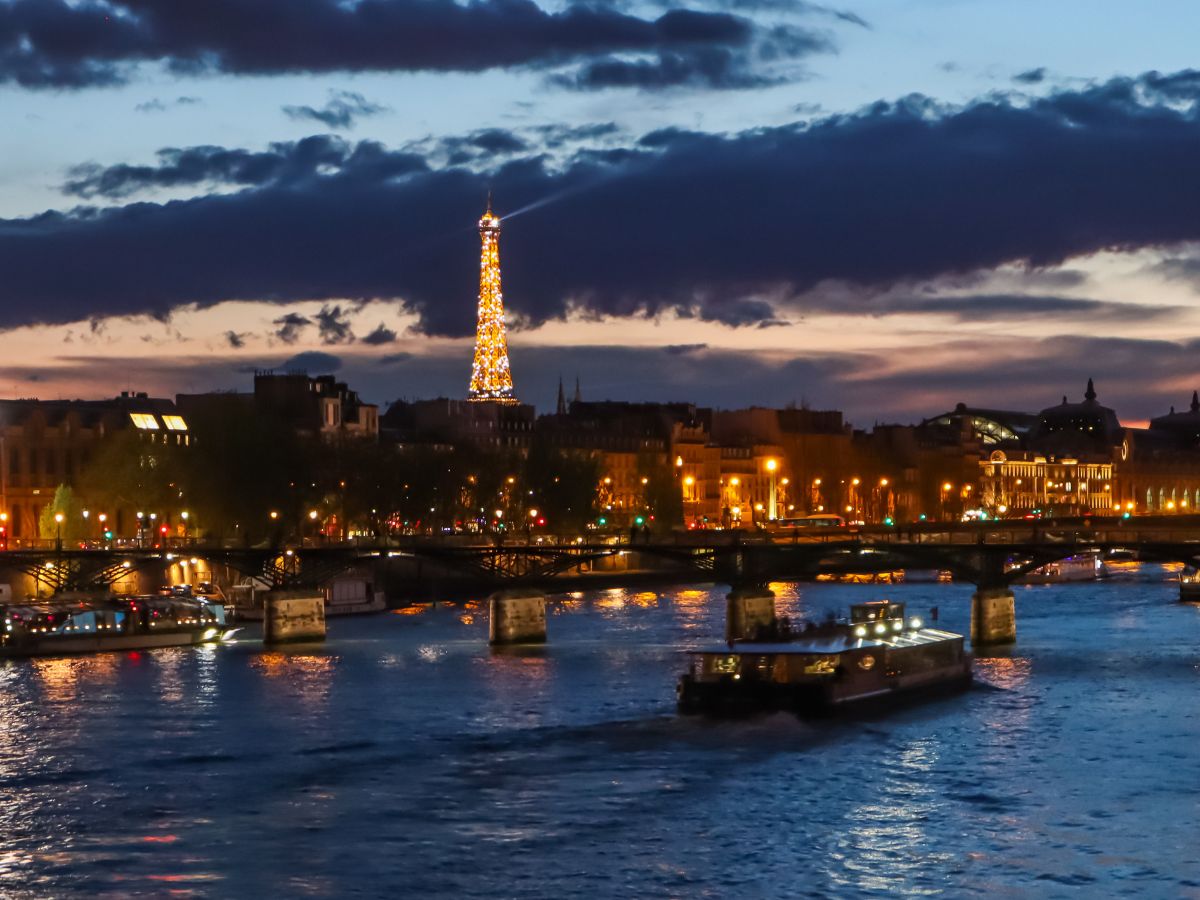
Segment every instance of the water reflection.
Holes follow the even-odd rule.
[[[733,723],[677,718],[672,703],[680,646],[722,634],[726,586],[591,592],[557,598],[547,645],[489,650],[482,598],[372,618],[332,620],[326,645],[259,652],[256,644],[0,664],[0,896],[377,896],[397,889],[414,896],[827,896],[840,898],[921,894],[1188,896],[1200,880],[1200,866],[1178,848],[1194,844],[1197,724],[1185,714],[1194,707],[1195,657],[1178,638],[1197,624],[1196,611],[1174,603],[1161,584],[1124,583],[1088,589],[1048,587],[1019,608],[1021,640],[1010,655],[977,660],[980,687],[959,697],[863,721],[800,723],[785,714]],[[849,585],[773,584],[780,614],[803,618],[878,595],[879,589]],[[887,589],[912,609],[940,605],[944,627],[961,632],[969,620],[969,589],[915,583]]]

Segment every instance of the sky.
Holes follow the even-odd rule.
[[[1034,411],[1082,395],[1087,378],[1130,425],[1186,404],[1200,380],[1194,361],[1200,342],[1200,72],[1193,69],[1200,10],[1194,2],[915,0],[596,0],[552,3],[529,0],[0,0],[0,396],[60,398],[248,389],[257,368],[334,373],[372,402],[467,394],[478,278],[478,221],[490,189],[502,220],[501,258],[516,395],[550,411],[560,378],[590,399],[686,401],[724,408],[793,404],[842,409],[855,424],[921,421],[959,403]]]

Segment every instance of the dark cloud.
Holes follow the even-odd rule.
[[[1040,84],[1047,78],[1047,69],[1044,67],[1039,67],[1019,73],[1013,77],[1013,81],[1021,84],[1028,85]]]
[[[467,335],[472,330],[479,254],[474,227],[490,186],[495,188],[498,212],[525,210],[505,222],[501,244],[506,297],[515,318],[531,324],[568,314],[652,315],[671,310],[735,324],[777,320],[787,301],[830,281],[873,296],[893,286],[957,277],[1002,265],[1037,272],[1089,254],[1200,241],[1200,181],[1193,176],[1200,139],[1200,75],[1185,72],[1120,79],[1031,99],[990,99],[960,108],[944,108],[921,96],[797,125],[725,135],[665,131],[632,147],[579,154],[552,168],[542,156],[516,157],[488,172],[423,168],[411,153],[398,156],[377,145],[313,141],[312,157],[335,160],[332,171],[298,160],[303,143],[263,164],[269,174],[243,175],[256,154],[211,147],[198,171],[242,179],[246,190],[166,203],[141,203],[0,221],[0,325],[71,321],[100,314],[164,314],[176,306],[255,298],[286,302],[396,298],[430,334]],[[108,191],[180,178],[174,150],[162,168],[117,177]],[[89,184],[99,193],[110,170],[101,170]]]
[[[756,26],[748,20],[722,11],[668,10],[656,19],[643,18],[600,3],[578,2],[552,13],[530,0],[362,0],[353,4],[332,0],[214,0],[203,4],[149,0],[82,0],[13,0],[0,5],[0,79],[29,87],[77,88],[118,84],[128,79],[134,66],[159,62],[175,73],[280,74],[373,71],[482,71],[501,67],[534,68],[558,67],[613,53],[689,53],[698,48],[747,51],[756,44]]]
[[[170,102],[166,102],[158,98],[152,98],[151,100],[136,104],[134,108],[136,112],[148,113],[163,112],[172,107],[196,105],[202,103],[199,97],[187,96],[181,96]]]
[[[377,327],[362,338],[361,342],[365,344],[377,346],[392,343],[397,339],[397,332],[387,327],[382,321]]]
[[[245,344],[245,336],[229,329],[225,334],[226,341],[229,347],[235,349],[241,349]]]
[[[513,131],[499,128],[488,128],[461,135],[446,136],[414,142],[407,149],[443,158],[447,165],[458,166],[477,161],[494,163],[496,158],[514,155],[530,149],[529,143]]]
[[[376,142],[367,141],[351,144],[331,135],[315,135],[298,141],[272,143],[267,151],[231,150],[210,146],[158,150],[158,165],[117,165],[105,167],[92,163],[72,167],[62,188],[64,193],[84,198],[101,197],[115,200],[143,190],[180,188],[201,185],[258,186],[295,183],[327,176],[352,166],[361,176],[365,169],[373,170],[376,177],[386,179],[425,169],[424,159],[412,153],[387,151]]]
[[[550,149],[556,149],[565,145],[586,141],[595,141],[606,138],[615,137],[620,131],[615,122],[605,122],[571,126],[556,124],[539,126],[534,129],[540,139],[541,144]]]
[[[693,343],[689,344],[680,344],[668,345],[664,347],[665,352],[670,355],[683,355],[698,352],[708,349],[708,343]]]
[[[332,373],[342,368],[343,362],[341,358],[335,355],[319,351],[306,351],[297,354],[287,359],[281,364],[282,368],[288,371],[302,371],[312,375]]]
[[[334,129],[346,129],[353,128],[358,119],[377,115],[387,110],[387,107],[369,101],[360,93],[345,91],[331,91],[329,99],[323,107],[317,108],[310,106],[283,106],[283,112],[291,118],[300,120],[307,119],[314,120]]]
[[[687,87],[701,87],[711,89],[748,89],[773,85],[795,79],[795,73],[777,73],[762,64],[781,60],[794,59],[834,49],[830,38],[817,32],[777,25],[763,34],[752,52],[739,48],[719,46],[698,46],[680,50],[662,51],[649,58],[604,57],[587,63],[572,72],[554,76],[551,81],[559,86],[586,91],[614,88],[630,88],[653,90]]]
[[[277,327],[274,333],[275,338],[286,344],[294,344],[299,338],[303,330],[312,324],[312,320],[302,315],[292,312],[274,320],[272,324]]]
[[[348,311],[343,310],[342,305],[325,305],[315,316],[318,331],[321,342],[327,345],[353,342],[354,338],[348,318]]]

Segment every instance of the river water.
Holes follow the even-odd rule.
[[[1097,584],[1018,588],[1019,642],[1009,655],[977,659],[978,687],[963,695],[864,721],[806,724],[784,714],[731,723],[676,718],[672,704],[681,648],[722,634],[723,587],[599,591],[552,598],[549,645],[531,652],[489,652],[485,607],[467,602],[332,622],[327,644],[275,652],[250,639],[231,646],[0,663],[0,896],[353,897],[753,897],[926,895],[1200,897],[1200,608],[1176,603],[1176,589],[1158,568]],[[776,584],[780,611],[798,618],[882,595],[907,602],[912,613],[939,606],[943,628],[967,630],[970,587],[937,584],[882,586]]]

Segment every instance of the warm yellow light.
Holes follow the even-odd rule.
[[[318,517],[318,512],[315,510],[310,510],[309,515],[310,520],[316,520]]]
[[[611,477],[605,477],[604,480],[604,484],[609,485],[613,482]]]
[[[641,484],[644,485],[648,484],[648,477],[642,477],[641,480]]]
[[[880,478],[880,486],[885,487],[889,485],[889,481],[886,477]]]
[[[732,477],[729,483],[733,486],[738,486],[740,483],[740,479],[736,477]]]
[[[1134,503],[1130,501],[1126,503],[1126,509],[1129,510],[1133,510],[1134,508]]]
[[[60,512],[54,515],[55,522],[61,524],[64,519],[64,515]]]
[[[181,518],[186,522],[189,518],[189,512],[185,510],[181,512]]]
[[[279,515],[277,511],[272,510],[269,514],[270,519],[277,520]]]
[[[689,486],[693,485],[695,481],[694,477],[689,475],[684,478],[684,484]]]
[[[777,469],[777,463],[775,459],[768,459],[766,462],[766,467],[768,471],[773,472]]]
[[[815,486],[820,486],[822,483],[822,479],[818,477],[813,480],[814,487]]]
[[[1002,514],[1006,513],[1008,511],[1008,507],[1003,504],[997,507],[998,512]]]
[[[850,504],[845,507],[845,511],[848,513],[852,512],[853,508]]]
[[[533,519],[537,518],[538,514],[538,509],[529,509],[529,518]]]
[[[948,491],[952,490],[953,486],[951,483],[947,482],[943,484],[942,489],[944,491]]]
[[[675,463],[676,467],[682,467],[684,463],[682,456],[677,456]]]
[[[1176,507],[1176,503],[1173,501],[1169,501],[1168,500],[1167,505],[1168,510],[1174,510]]]
[[[783,477],[782,479],[781,477],[781,484],[785,486],[789,484],[789,480],[787,477]]]
[[[763,509],[763,505],[760,501],[759,503],[755,503],[754,507],[756,511],[760,511],[760,513]]]

